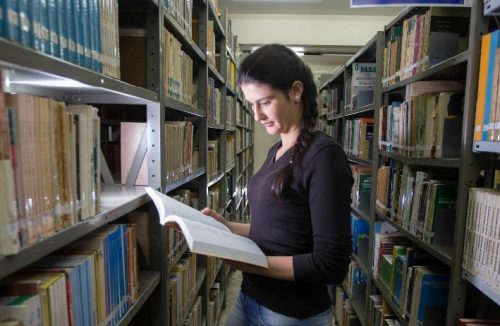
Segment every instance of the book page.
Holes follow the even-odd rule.
[[[267,267],[267,261],[266,257],[259,247],[251,239],[234,234],[223,224],[191,207],[173,199],[162,193],[150,187],[146,187],[145,189],[152,199],[159,213],[160,222],[163,226],[166,223],[176,223],[180,228],[191,251],[196,253],[218,257],[252,264],[260,266]]]
[[[145,190],[151,197],[159,213],[160,222],[163,226],[167,222],[166,218],[170,215],[175,215],[182,218],[204,224],[227,232],[231,232],[225,225],[217,221],[213,218],[205,215],[199,211],[168,196],[150,187],[146,187]]]
[[[253,241],[248,238],[237,235],[230,232],[221,230],[208,225],[174,215],[170,215],[165,218],[165,222],[170,222],[177,223],[181,229],[191,251],[196,253],[253,264],[260,266],[267,267],[267,262],[266,257],[257,245]]]

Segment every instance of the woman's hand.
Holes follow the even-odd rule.
[[[227,227],[228,225],[228,223],[226,219],[215,211],[210,208],[206,207],[201,210],[201,213],[204,213],[202,214],[209,216],[213,218],[219,222],[223,224]]]

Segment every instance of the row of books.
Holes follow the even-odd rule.
[[[372,160],[373,147],[374,121],[372,117],[361,117],[363,118],[351,119],[347,119],[344,121],[343,136],[342,140],[343,142],[343,147],[346,154],[363,160]]]
[[[339,86],[334,86],[331,88],[321,90],[319,98],[318,97],[319,103],[320,113],[326,114],[328,118],[332,118],[336,114],[340,114],[342,110],[343,104],[343,100],[339,97],[342,91]]]
[[[76,241],[59,252],[45,257],[16,274],[0,280],[0,319],[19,320],[25,325],[116,325],[138,297],[138,272],[136,238],[136,229],[134,224],[110,224]]]
[[[220,57],[221,56],[217,57],[217,54],[221,55],[220,54],[216,47],[216,38],[214,30],[214,21],[209,19],[207,23],[207,49],[206,47],[207,62],[215,67],[219,67],[220,61]]]
[[[227,134],[226,132],[226,169],[233,164],[235,164],[236,156],[236,147],[235,138],[233,134],[228,132]]]
[[[196,159],[193,144],[193,123],[189,121],[167,121],[165,125],[166,179],[170,182],[174,181],[192,172],[193,167],[193,163]],[[122,184],[126,184],[136,153],[144,144],[146,129],[146,123],[138,122],[122,122],[120,126],[121,141],[120,145],[121,161],[121,180]],[[132,184],[139,185],[148,185],[148,163],[146,154],[142,158],[140,170],[136,178],[132,180]]]
[[[351,301],[348,296],[343,290],[342,286],[335,286],[334,315],[336,325],[341,326],[360,326],[362,325],[357,316],[352,306]]]
[[[475,122],[474,141],[500,141],[500,101],[499,96],[500,92],[499,88],[500,68],[500,29],[483,35],[481,39],[481,51],[479,69],[479,74],[477,96]]]
[[[388,86],[408,78],[462,52],[468,48],[468,37],[470,9],[466,8],[454,8],[432,7],[423,12],[418,13],[404,20],[402,25],[393,25],[386,34],[386,44],[384,50],[382,80],[384,86]]]
[[[377,224],[386,222],[376,222],[375,228],[373,274],[378,283],[384,297],[391,300],[394,305],[398,309],[398,313],[409,319],[409,325],[425,325],[432,320],[434,322],[445,321],[448,296],[449,282],[449,270],[430,254],[413,247],[410,241],[398,232],[382,233],[389,227]]]
[[[207,122],[214,124],[219,124],[218,125],[222,123],[222,98],[223,96],[220,89],[215,86],[215,80],[212,78],[208,78],[207,99],[208,97],[207,118]]]
[[[491,189],[481,188],[469,188],[469,194],[464,249],[462,265],[464,269],[481,280],[496,293],[500,293],[500,260],[499,256],[500,244],[500,226],[498,222],[500,217],[499,211],[500,205],[500,191]]]
[[[193,6],[194,0],[163,0],[164,7],[169,15],[174,18],[180,27],[185,33],[187,37],[193,38]]]
[[[165,96],[189,105],[196,106],[198,102],[197,95],[197,86],[193,78],[193,60],[181,49],[182,45],[167,29],[164,29],[164,54],[163,58],[164,70],[164,83],[163,87]]]
[[[252,132],[248,130],[239,128],[237,128],[236,131],[236,152],[240,152],[248,147],[252,142]]]
[[[196,273],[197,269],[197,258],[195,253],[185,253],[179,260],[173,268],[168,277],[168,292],[169,298],[168,300],[169,318],[170,316],[169,325],[182,325],[189,313],[196,299],[197,281]]]
[[[207,256],[207,274],[206,281],[207,279],[207,284],[212,284],[214,283],[221,268],[223,262],[222,259],[215,257],[211,256]]]
[[[226,96],[226,121],[226,125],[233,126],[235,125],[235,119],[236,113],[235,115],[236,107],[236,101],[237,101],[236,97],[230,96]]]
[[[366,292],[367,276],[364,272],[361,266],[355,261],[351,261],[348,268],[348,272],[346,275],[344,282],[344,288],[347,293],[348,297],[352,300],[363,300]]]
[[[33,0],[29,1],[5,0],[1,3],[4,14],[0,16],[0,36],[34,50],[116,78],[120,78],[118,18],[118,1],[88,0],[69,1],[65,0]]]
[[[186,242],[183,234],[174,228],[164,228],[166,236],[167,259],[169,263],[173,263],[182,253],[185,249]],[[199,197],[198,193],[186,188],[181,189],[177,189],[167,194],[172,198],[196,209],[201,209],[198,201]]]
[[[94,216],[98,211],[100,203],[100,165],[98,160],[100,149],[100,122],[96,108],[84,105],[68,105],[50,98],[19,94],[2,93],[0,89],[0,185],[3,190],[0,194],[0,201],[5,209],[0,211],[0,254],[5,255],[16,253],[22,248],[36,243],[72,225],[78,221]]]
[[[381,166],[378,173],[376,210],[380,215],[388,217],[405,230],[426,242],[435,245],[448,246],[453,244],[453,233],[449,231],[454,229],[457,200],[457,184],[456,177],[439,176],[423,171],[410,171],[407,166],[400,167],[394,164],[390,166]]]
[[[400,326],[402,325],[397,317],[391,307],[386,300],[381,294],[374,294],[369,296],[368,315],[368,320],[370,320],[372,326]]]
[[[207,326],[216,326],[219,318],[223,303],[223,299],[221,291],[221,282],[214,282],[212,286],[209,290],[207,320]]]
[[[379,108],[379,149],[394,152],[410,158],[441,158],[458,157],[460,148],[464,99],[462,83],[453,81],[419,81],[406,86],[406,99],[402,101],[394,101],[387,105]]]
[[[238,102],[239,108],[236,113],[236,121],[237,125],[243,125],[248,127],[250,126],[250,122],[253,120],[253,116],[249,113],[245,107],[245,105]]]
[[[207,145],[207,172],[208,180],[212,180],[216,178],[218,176],[219,172],[219,140],[208,140]]]

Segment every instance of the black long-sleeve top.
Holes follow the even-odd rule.
[[[350,218],[351,189],[353,181],[351,170],[344,152],[338,143],[324,133],[315,132],[312,142],[300,164],[294,168],[292,179],[287,189],[285,198],[277,200],[270,189],[274,179],[284,165],[290,162],[292,150],[285,152],[277,161],[273,160],[280,143],[275,144],[269,151],[268,156],[261,168],[251,179],[248,185],[248,194],[251,216],[251,223],[249,238],[256,242],[267,256],[293,256],[293,266],[295,281],[284,281],[243,272],[242,291],[259,303],[278,313],[302,319],[324,312],[331,304],[326,284],[342,282],[347,271],[352,245],[351,239]]]

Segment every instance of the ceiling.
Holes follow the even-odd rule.
[[[312,15],[373,15],[394,16],[402,11],[403,7],[387,7],[365,8],[350,8],[350,0],[219,0],[222,8],[227,8],[230,14],[289,14]]]
[[[354,8],[350,8],[350,0],[218,0],[220,7],[227,8],[229,15],[235,14],[242,15],[268,14],[299,15],[340,15],[344,16],[348,15],[357,16],[367,15],[396,16],[405,8],[399,7]],[[328,74],[335,70],[336,67],[348,61],[351,56],[356,53],[360,46],[352,46],[332,45],[328,46],[320,45],[316,46],[312,45],[286,44],[295,47],[302,47],[303,59],[311,68],[314,74],[318,77],[323,74]],[[254,50],[260,44],[239,44],[244,55]]]

